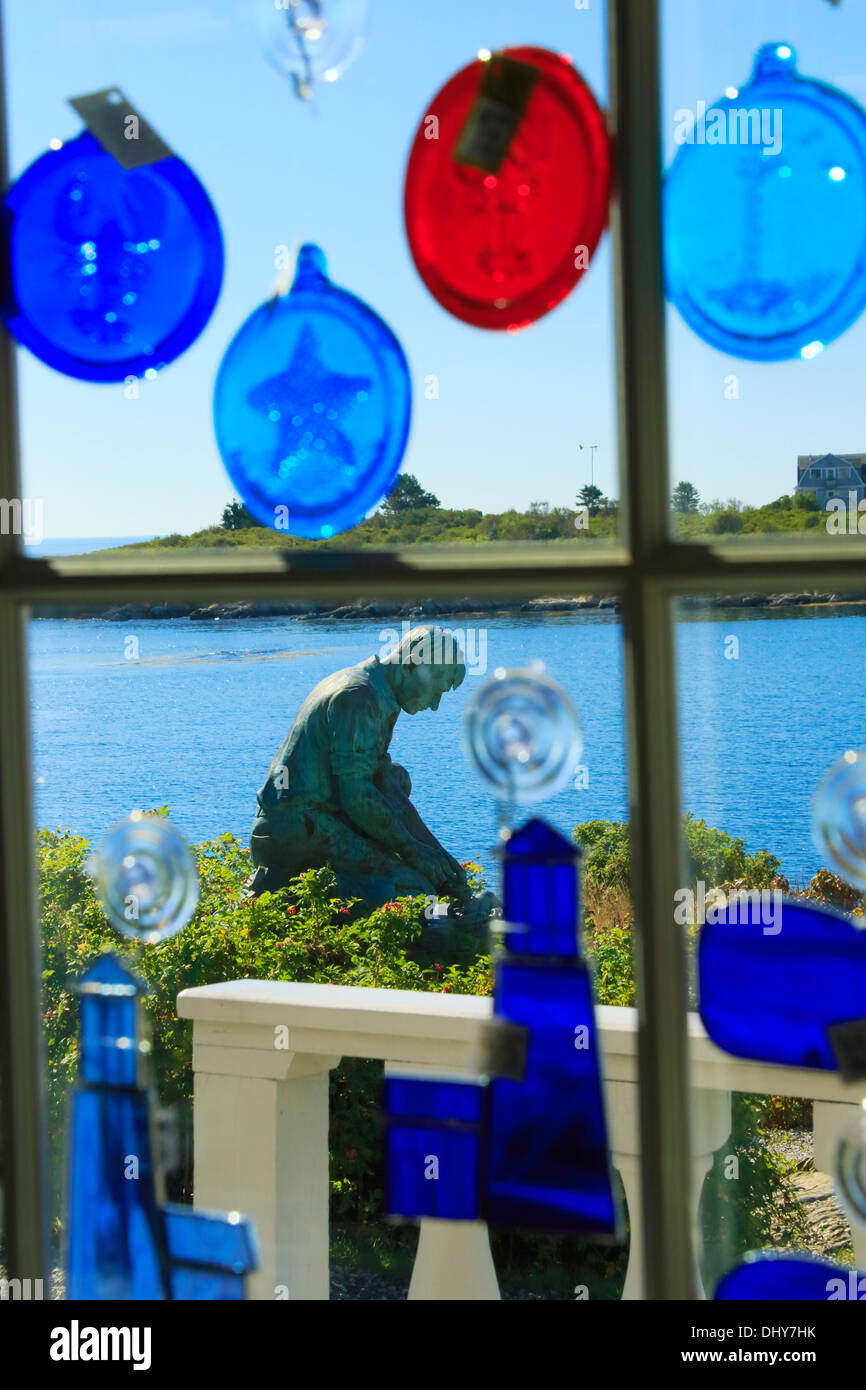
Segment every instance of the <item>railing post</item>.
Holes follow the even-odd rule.
[[[491,1253],[487,1223],[425,1219],[421,1221],[419,1240],[408,1296],[409,1301],[498,1301],[501,1296]]]
[[[260,1270],[249,1281],[250,1299],[328,1300],[329,1296],[329,1070],[340,1062],[338,1057],[211,1046],[194,1050],[195,1084],[194,1119],[194,1198],[196,1207],[226,1210],[239,1209],[253,1220],[261,1256]]]
[[[624,1302],[645,1298],[641,1162],[641,1146],[638,1086],[635,1082],[609,1081],[606,1086],[613,1162],[623,1182],[629,1214],[630,1241],[627,1275],[621,1298]],[[696,1089],[692,1093],[691,1207],[695,1229],[703,1182],[712,1164],[714,1154],[731,1130],[731,1095],[729,1091]],[[695,1282],[699,1296],[703,1296],[699,1275],[695,1270]],[[698,1233],[696,1229],[694,1246],[699,1249]]]

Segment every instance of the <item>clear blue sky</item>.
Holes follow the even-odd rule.
[[[192,348],[130,402],[119,387],[71,382],[20,353],[25,494],[44,498],[48,536],[142,535],[192,530],[216,520],[232,491],[213,442],[210,403],[215,372],[229,339],[273,283],[275,245],[317,240],[325,249],[333,278],[366,299],[387,319],[405,346],[416,390],[413,429],[404,465],[450,505],[498,510],[540,499],[569,506],[589,471],[577,444],[598,444],[596,482],[618,496],[614,395],[611,262],[607,238],[579,289],[560,308],[516,339],[463,326],[438,307],[418,279],[406,248],[401,211],[403,173],[410,140],[436,89],[480,49],[527,41],[569,52],[603,103],[606,97],[604,5],[598,0],[578,11],[571,0],[371,0],[367,45],[355,65],[306,108],[261,53],[246,4],[233,0],[5,0],[12,168],[16,175],[56,137],[71,137],[81,126],[64,99],[116,83],[196,171],[213,197],[224,231],[228,258],[223,293],[207,330]],[[797,452],[866,451],[863,404],[866,316],[817,360],[774,365],[735,362],[705,345],[671,312],[670,336],[673,475],[694,481],[703,495],[763,501],[793,488]],[[866,105],[866,12],[855,0],[690,0],[673,0],[665,6],[664,123],[673,157],[674,112],[746,82],[755,49],[763,42],[787,40],[797,49],[801,71],[838,84]],[[741,378],[739,400],[725,400],[724,380],[733,371]],[[440,380],[439,400],[425,400],[422,383],[429,373]]]

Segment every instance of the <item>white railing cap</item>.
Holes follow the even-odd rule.
[[[472,1065],[479,1025],[492,1015],[491,997],[310,983],[242,980],[184,990],[177,997],[178,1016],[195,1021],[197,1050],[202,1060],[214,1049],[273,1050],[273,1027],[288,1028],[293,1053],[374,1058],[452,1067]],[[861,1100],[862,1086],[845,1084],[837,1074],[815,1069],[786,1067],[737,1058],[721,1051],[710,1041],[697,1013],[689,1012],[688,1025],[692,1084],[699,1088],[784,1095],[852,1103]],[[614,1081],[638,1081],[639,1033],[636,1009],[601,1005],[596,1012],[605,1078]]]

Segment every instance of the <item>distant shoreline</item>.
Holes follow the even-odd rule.
[[[154,604],[136,603],[98,607],[82,605],[35,605],[31,615],[36,619],[97,620],[112,622],[177,619],[199,622],[230,621],[287,617],[299,622],[329,620],[380,621],[410,619],[418,621],[448,617],[557,616],[600,613],[619,614],[622,605],[617,597],[592,595],[510,600],[473,598],[401,600],[384,599],[358,600],[352,603],[318,603],[308,600],[254,600],[203,605],[183,602]],[[705,595],[683,595],[678,602],[683,612],[828,609],[866,616],[866,596],[841,596],[831,593],[788,592],[779,594]]]

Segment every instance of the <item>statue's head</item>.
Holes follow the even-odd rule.
[[[381,662],[388,673],[391,687],[402,709],[410,715],[426,709],[437,709],[443,693],[459,686],[465,678],[466,670],[460,645],[454,636],[446,630],[438,627],[418,626],[407,633],[396,647]]]

